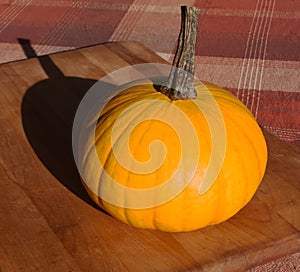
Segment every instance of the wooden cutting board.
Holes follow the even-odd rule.
[[[165,61],[148,49],[136,42],[126,42],[110,43],[27,60],[0,65],[1,140],[0,223],[0,271],[198,271],[244,271],[254,266],[300,250],[300,239],[299,235],[300,223],[300,154],[265,131],[269,152],[269,159],[266,173],[262,183],[252,201],[235,216],[224,223],[188,233],[167,233],[133,228],[118,221],[97,208],[90,200],[80,182],[73,159],[71,145],[71,130],[75,111],[84,93],[99,79],[108,73],[129,65],[147,62],[165,63]]]

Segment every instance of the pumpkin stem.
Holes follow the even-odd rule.
[[[181,6],[181,13],[182,16],[181,21],[181,27],[179,36],[177,49],[174,57],[172,65],[173,67],[169,76],[166,86],[160,86],[160,92],[166,95],[172,100],[176,100],[181,99],[181,100],[192,99],[196,98],[197,94],[194,88],[195,53],[195,49],[196,39],[198,31],[198,20],[200,9],[193,7]]]

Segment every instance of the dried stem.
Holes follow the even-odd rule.
[[[181,9],[182,15],[181,28],[178,41],[178,45],[173,62],[172,66],[173,66],[166,86],[161,86],[160,91],[161,92],[166,95],[172,100],[178,100],[193,99],[197,97],[197,94],[194,88],[195,50],[196,39],[198,31],[198,20],[200,9],[193,7],[182,6]]]

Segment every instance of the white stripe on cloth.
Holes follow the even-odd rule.
[[[254,113],[254,117],[256,118],[258,113],[260,98],[260,93],[262,89],[262,82],[264,65],[266,53],[267,48],[268,40],[269,35],[271,26],[272,18],[275,6],[276,0],[273,0],[273,2],[271,10],[269,17],[268,27],[267,30],[265,39],[265,43],[264,48],[262,62],[262,70],[260,74],[260,79],[258,87],[258,96],[256,104],[256,108]],[[277,80],[273,80],[278,83],[278,77]],[[253,111],[253,106],[252,109]],[[284,81],[285,83],[285,80]]]
[[[245,51],[243,64],[240,76],[237,95],[246,106],[251,110],[255,117],[257,117],[258,107],[259,104],[261,87],[264,70],[264,63],[266,54],[267,42],[269,36],[270,28],[275,5],[275,0],[268,0],[265,2],[258,0],[257,3],[255,16],[253,18],[248,37]],[[251,91],[253,95],[249,95]],[[257,101],[255,98],[257,94]],[[259,83],[258,80],[258,75],[259,77]]]
[[[58,45],[58,43],[62,38],[66,32],[68,28],[78,17],[83,10],[84,8],[88,7],[88,1],[73,1],[69,7],[53,26],[47,33],[39,42],[39,45],[35,46],[34,44],[33,46],[38,56],[39,55],[47,54],[53,51],[53,47]]]
[[[31,0],[15,0],[11,5],[0,14],[0,32],[2,32],[18,15],[30,4]]]

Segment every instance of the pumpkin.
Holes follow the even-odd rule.
[[[130,225],[140,228],[155,229],[172,232],[191,231],[222,222],[233,216],[250,201],[257,189],[264,175],[267,159],[267,150],[265,140],[261,130],[254,117],[244,104],[229,92],[213,84],[206,82],[194,81],[194,55],[199,9],[192,7],[182,7],[182,23],[177,50],[168,82],[162,86],[157,86],[150,80],[129,86],[108,102],[98,118],[95,133],[91,138],[93,143],[86,146],[81,164],[85,176],[95,176],[91,185],[82,176],[82,181],[91,198],[101,207],[114,217]],[[95,147],[97,156],[91,156],[92,145]]]

